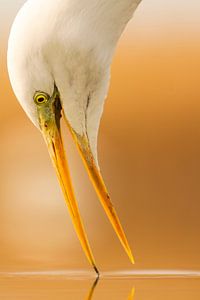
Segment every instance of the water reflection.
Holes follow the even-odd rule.
[[[32,275],[14,275],[0,275],[0,299],[13,300],[47,300],[124,300],[153,300],[157,299],[168,300],[200,300],[200,278],[143,278],[139,277],[125,278],[102,278],[94,280],[89,277],[78,277],[70,278],[66,276]]]
[[[134,299],[135,289],[133,287],[129,296],[128,295],[128,300],[133,300]]]
[[[89,291],[89,293],[85,299],[86,300],[92,300],[94,295],[94,292],[97,286],[100,279],[101,278],[97,277],[93,284],[92,285],[92,286]],[[132,300],[134,299],[135,289],[133,288],[132,287],[131,291],[128,296],[127,300]]]
[[[95,289],[99,281],[99,277],[97,277],[92,286],[87,297],[86,296],[85,300],[92,300],[92,298],[94,294]]]

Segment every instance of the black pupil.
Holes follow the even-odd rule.
[[[37,101],[40,103],[44,102],[45,100],[45,98],[43,97],[38,97]]]

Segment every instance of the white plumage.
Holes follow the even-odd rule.
[[[99,123],[103,108],[103,104],[107,93],[109,80],[110,66],[115,48],[118,40],[125,26],[130,19],[140,0],[37,0],[28,0],[20,10],[13,24],[9,40],[8,49],[8,68],[12,86],[17,98],[32,121],[38,128],[38,122],[33,101],[33,94],[39,90],[52,95],[55,81],[61,96],[61,100],[65,115],[70,124],[75,131],[80,134],[87,132],[92,150],[95,157],[97,160],[96,148]]]
[[[8,45],[8,69],[13,89],[19,101],[32,121],[41,131],[48,147],[50,156],[54,166],[78,237],[88,260],[95,270],[99,274],[83,225],[73,190],[62,141],[60,129],[60,122],[61,112],[64,114],[75,142],[78,148],[88,173],[104,209],[120,241],[133,264],[134,259],[127,239],[112,203],[98,166],[97,157],[97,135],[105,97],[107,93],[109,81],[110,67],[114,51],[118,40],[127,23],[141,0],[28,0],[20,10],[13,24]]]

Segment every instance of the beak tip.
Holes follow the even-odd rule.
[[[129,255],[128,255],[130,260],[133,265],[135,264],[135,261],[133,256],[131,252],[130,251]]]
[[[100,276],[100,274],[96,266],[94,265],[93,267],[97,275],[97,278],[101,277]]]

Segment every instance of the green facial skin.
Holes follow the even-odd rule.
[[[53,94],[51,97],[47,94],[43,92],[36,92],[34,96],[34,101],[36,105],[39,123],[40,128],[43,132],[45,131],[46,133],[56,128],[60,131],[60,124],[61,112],[62,108],[61,106],[59,93],[55,85]]]

